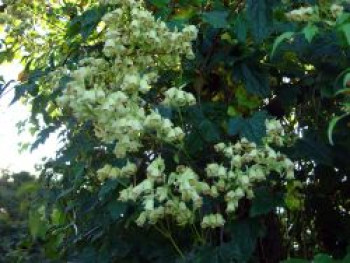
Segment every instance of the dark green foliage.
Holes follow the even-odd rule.
[[[8,263],[15,262],[46,262],[43,251],[41,242],[32,238],[29,230],[31,222],[31,218],[28,219],[28,213],[32,207],[32,202],[37,199],[40,185],[37,180],[27,173],[25,172],[14,174],[10,174],[8,171],[2,170],[0,178],[0,237],[0,262]]]
[[[271,15],[272,11],[271,7],[273,0],[248,0],[247,3],[247,15],[248,21],[251,21],[252,33],[256,41],[259,43],[264,40],[264,38],[268,35],[271,23]]]
[[[269,94],[269,90],[268,77],[267,75],[251,69],[245,64],[243,64],[241,70],[243,80],[245,84],[246,89],[251,93],[262,96],[263,97],[267,97]]]
[[[96,7],[85,11],[84,13],[80,15],[75,17],[71,20],[67,30],[67,38],[69,39],[77,35],[78,34],[80,34],[83,39],[85,41],[96,28],[102,17],[105,12],[105,9],[101,7]]]
[[[245,137],[246,138],[250,141],[252,141],[258,144],[260,144],[262,139],[266,134],[265,122],[267,118],[267,116],[266,112],[260,111],[262,112],[256,112],[252,117],[245,119],[241,118],[243,117],[238,117],[230,119],[229,122],[228,133],[231,135],[235,135],[240,134],[241,137]]]
[[[275,208],[284,206],[284,202],[283,195],[280,193],[275,193],[271,192],[271,190],[266,187],[261,187],[257,189],[256,189],[255,193],[256,199],[252,200],[252,205],[250,209],[250,216],[255,217],[260,215],[267,214],[275,209]]]
[[[228,26],[228,22],[227,19],[229,14],[228,11],[210,11],[212,12],[207,12],[203,14],[203,21],[207,22],[209,24],[214,28],[218,29],[219,28],[225,28]]]

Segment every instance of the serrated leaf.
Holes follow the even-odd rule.
[[[294,35],[296,33],[292,32],[285,32],[279,36],[275,39],[271,53],[271,57],[273,57],[275,53],[277,48],[283,41],[291,39]]]
[[[269,7],[270,9],[269,4],[267,0],[247,0],[247,12],[248,20],[252,22],[252,33],[254,37],[255,40],[259,43],[268,35],[269,31],[270,20]]]
[[[251,93],[262,97],[266,97],[268,96],[270,91],[268,78],[266,74],[259,72],[255,71],[257,70],[252,69],[245,64],[243,64],[242,67],[242,72],[243,78],[245,85],[246,90]]]
[[[254,114],[251,118],[245,119],[244,119],[240,117],[235,118],[231,118],[228,123],[228,134],[233,136],[238,134],[242,137],[244,137],[250,141],[260,144],[262,139],[262,138],[266,136],[266,127],[265,122],[267,118],[267,113],[264,111],[259,111]]]
[[[318,32],[318,27],[313,24],[309,23],[303,30],[303,33],[308,42],[311,43],[313,39]]]
[[[244,122],[241,129],[241,136],[246,138],[250,141],[260,144],[262,139],[262,138],[266,136],[266,127],[265,123],[267,116],[266,112],[262,111],[261,112],[257,112],[249,119]]]
[[[228,134],[232,136],[239,134],[243,125],[244,121],[245,120],[241,117],[235,117],[237,118],[232,118],[229,120],[228,127]]]
[[[68,27],[67,32],[67,37],[73,37],[79,34],[83,37],[85,41],[95,29],[101,20],[104,13],[104,9],[102,8],[93,8],[88,10],[87,10],[79,16],[76,17],[72,19]]]
[[[234,31],[237,38],[240,42],[245,42],[247,37],[247,22],[242,15],[237,15],[237,17],[234,23]]]
[[[48,138],[49,138],[52,133],[56,131],[59,127],[58,125],[51,125],[46,128],[40,131],[35,141],[31,146],[30,150],[31,152],[38,148],[40,145],[45,143]]]
[[[228,22],[227,20],[229,13],[226,11],[210,11],[212,12],[207,12],[202,15],[204,21],[211,25],[213,28],[217,28],[217,29],[221,28],[225,28],[228,26]]]

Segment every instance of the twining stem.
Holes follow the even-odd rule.
[[[155,229],[162,234],[165,238],[169,239],[169,240],[175,249],[182,259],[185,259],[185,257],[183,253],[176,243],[174,239],[169,231],[163,230],[159,227],[155,225],[154,224]]]
[[[192,227],[194,231],[196,236],[197,236],[198,239],[201,243],[203,245],[205,244],[205,240],[201,234],[199,233],[195,225],[196,224],[192,224]]]

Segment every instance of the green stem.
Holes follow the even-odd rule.
[[[185,259],[185,257],[183,253],[179,247],[176,243],[171,234],[171,233],[161,229],[161,228],[155,225],[154,224],[155,229],[162,234],[165,238],[169,239],[169,240],[175,249],[182,259]]]
[[[192,224],[192,229],[193,227],[194,232],[198,239],[201,244],[203,245],[205,244],[205,240],[202,236],[198,231],[195,225],[196,224]]]

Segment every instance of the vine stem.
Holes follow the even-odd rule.
[[[167,231],[163,230],[159,227],[155,225],[154,224],[154,228],[159,232],[172,243],[173,246],[182,259],[185,259],[185,257],[183,253],[175,241],[170,232],[165,232]]]
[[[203,237],[198,231],[195,225],[196,224],[192,224],[193,232],[194,230],[195,234],[202,245],[206,244],[205,243],[205,239]]]

